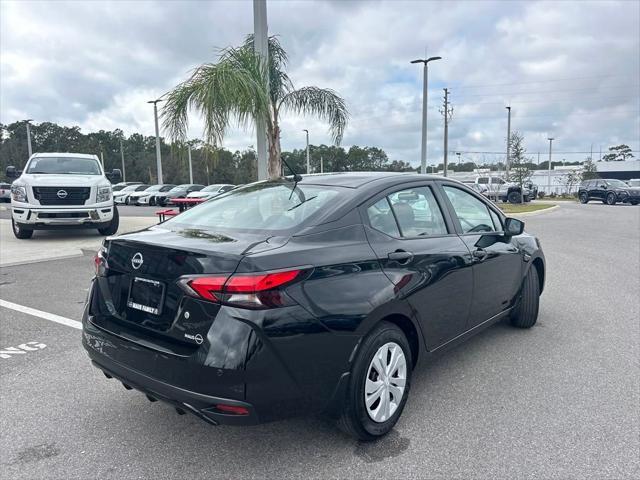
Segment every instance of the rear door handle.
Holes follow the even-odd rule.
[[[401,264],[406,264],[410,262],[414,257],[413,253],[402,250],[396,250],[396,251],[388,253],[388,259],[397,262]]]
[[[477,248],[479,249],[474,250],[472,254],[475,259],[479,262],[485,260],[488,255],[488,253],[483,249]]]

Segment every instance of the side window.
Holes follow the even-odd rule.
[[[503,179],[498,178],[494,178],[493,181],[494,185],[495,184],[501,185],[506,183],[505,182]]]
[[[393,193],[388,197],[403,237],[412,237],[448,234],[442,213],[430,188],[428,187],[416,187]]]
[[[477,183],[480,184],[488,184],[489,182],[489,178],[487,177],[479,177]]]
[[[385,197],[374,204],[367,209],[367,216],[372,227],[388,235],[392,236],[399,237],[400,235],[393,213],[386,197]]]
[[[503,231],[503,226],[500,218],[492,209],[488,209],[491,217],[493,221],[494,228],[498,231]]]
[[[445,185],[444,189],[452,205],[464,233],[487,232],[495,231],[494,224],[486,204],[472,195],[456,187]]]

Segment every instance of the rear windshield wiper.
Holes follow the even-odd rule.
[[[296,205],[288,209],[287,211],[291,211],[297,208],[303,204],[316,198],[317,198],[317,194],[316,196],[314,196],[304,200]]]
[[[294,184],[290,194],[289,199],[290,200],[297,186],[297,183],[302,180],[302,177],[288,164],[285,159],[281,157],[282,161],[285,165],[291,172],[293,174]],[[300,196],[303,203],[304,203],[305,199],[304,194],[300,191],[301,195]]]

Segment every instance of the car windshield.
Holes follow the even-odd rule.
[[[123,187],[125,188],[120,189],[121,192],[125,192],[136,191],[136,189],[140,186],[138,185],[131,185],[127,186]]]
[[[202,192],[214,192],[219,190],[222,186],[223,185],[209,185],[200,190]]]
[[[97,160],[90,158],[66,157],[36,157],[30,161],[26,171],[27,174],[56,174],[101,175],[101,171],[100,166]]]
[[[178,192],[186,190],[190,187],[190,184],[184,184],[173,187],[170,191],[169,189],[169,192]]]
[[[144,191],[147,192],[161,191],[162,185],[154,185],[145,189]]]
[[[297,185],[294,190],[294,182],[265,182],[234,190],[213,198],[200,206],[186,211],[177,217],[166,222],[162,225],[179,225],[183,227],[195,229],[235,229],[255,231],[290,229],[297,226],[319,210],[324,209],[345,189],[332,189],[331,187],[314,185]]]
[[[607,185],[611,187],[620,187],[625,188],[629,186],[623,182],[623,181],[615,179],[611,180],[606,180]]]

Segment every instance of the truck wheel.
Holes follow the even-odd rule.
[[[110,223],[107,227],[101,228],[98,229],[99,233],[104,236],[114,235],[117,231],[119,227],[119,214],[117,208],[114,204],[114,213],[112,219]]]
[[[615,205],[617,198],[616,200],[616,195],[613,193],[609,193],[606,198],[606,203],[609,205]]]
[[[34,230],[25,228],[19,224],[15,222],[13,218],[12,219],[12,230],[14,234],[15,237],[19,239],[28,239],[32,237],[33,235],[33,231]]]
[[[391,430],[403,411],[410,389],[412,366],[411,350],[405,335],[400,328],[390,322],[380,322],[363,341],[354,363],[342,413],[337,426],[346,433],[362,441],[371,441],[380,438]]]
[[[509,203],[513,204],[517,204],[521,203],[521,198],[520,193],[513,191],[509,193],[507,198],[508,198]]]
[[[523,282],[521,298],[520,303],[510,319],[512,325],[519,328],[530,328],[536,323],[539,309],[539,301],[540,291],[538,275],[536,267],[532,266],[529,270]]]

